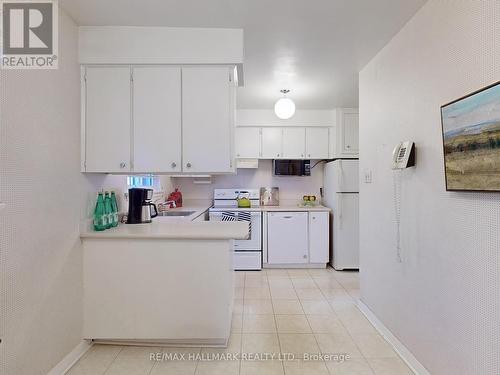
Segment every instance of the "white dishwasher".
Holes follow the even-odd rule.
[[[308,212],[268,212],[268,264],[293,264],[308,263]]]

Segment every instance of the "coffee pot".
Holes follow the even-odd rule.
[[[150,203],[153,196],[153,189],[134,188],[130,188],[128,192],[129,205],[129,209],[127,217],[127,224],[132,224],[151,223],[153,218],[158,215],[156,204]]]

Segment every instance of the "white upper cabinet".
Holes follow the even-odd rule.
[[[305,158],[305,128],[283,128],[283,157],[289,159],[298,159]]]
[[[233,126],[234,122],[234,98],[230,73],[230,69],[226,67],[211,66],[207,67],[194,67],[182,67],[182,111],[183,133],[183,171],[190,173],[225,173],[234,172],[233,154],[234,136]]]
[[[359,113],[358,109],[343,108],[338,110],[337,121],[337,138],[336,157],[358,158],[359,149]]]
[[[236,158],[259,158],[261,154],[260,152],[261,138],[261,129],[254,127],[236,127],[235,140]]]
[[[262,128],[262,159],[275,159],[283,157],[282,153],[283,133],[282,128],[274,128],[271,127],[267,128]]]
[[[330,154],[330,128],[324,127],[236,127],[236,158],[283,159],[328,159]]]
[[[182,167],[181,152],[181,67],[153,66],[133,67],[133,157],[133,172],[180,172]]]
[[[123,66],[110,66],[108,67],[87,67],[84,73],[84,80],[82,90],[84,105],[82,109],[82,130],[85,136],[82,147],[85,151],[83,167],[86,172],[114,172],[121,173],[130,171],[130,164],[131,160],[130,149],[131,121],[130,122],[131,96],[130,83],[131,75],[130,68]]]
[[[83,68],[82,95],[82,171],[102,173],[184,173],[195,174],[218,173],[234,173],[234,130],[235,86],[231,74],[234,70],[227,66],[147,66],[88,66]]]
[[[306,147],[306,153],[305,157],[308,159],[327,159],[329,156],[329,128],[310,127],[306,129],[305,141]]]

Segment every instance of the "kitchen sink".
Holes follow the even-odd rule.
[[[189,216],[195,213],[197,211],[164,211],[158,213],[158,216],[169,217],[180,217]]]

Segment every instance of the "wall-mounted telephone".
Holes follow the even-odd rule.
[[[411,167],[415,165],[415,147],[414,142],[409,141],[405,141],[400,143],[394,148],[393,153],[393,162],[392,169],[403,169]]]

